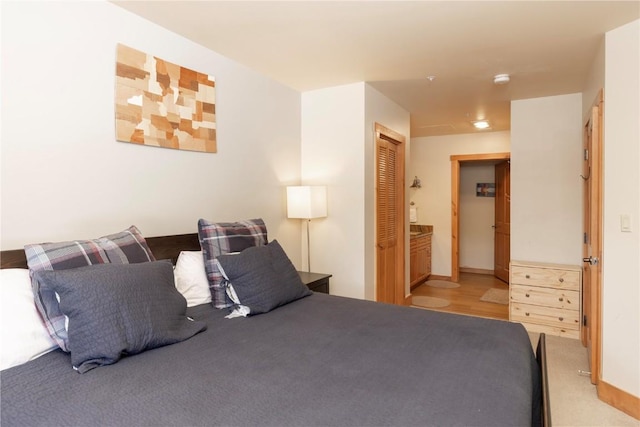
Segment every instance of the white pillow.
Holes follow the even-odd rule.
[[[56,343],[51,339],[35,307],[34,298],[28,269],[0,269],[0,370],[2,370],[28,362],[58,347]]]
[[[212,302],[210,290],[208,279],[207,279],[202,251],[182,251],[179,256],[174,270],[174,274],[176,289],[186,298],[188,307]]]

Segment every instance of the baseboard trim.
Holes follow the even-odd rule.
[[[410,306],[412,303],[412,295],[410,294],[405,296],[404,303],[405,306]]]
[[[640,421],[640,397],[635,396],[612,385],[600,380],[597,386],[597,394],[599,399],[606,403]]]
[[[460,267],[459,270],[462,273],[469,273],[487,275],[494,275],[494,270],[481,269],[475,268],[464,267]]]
[[[438,280],[451,281],[451,276],[447,276],[433,275],[433,274],[429,276],[428,280]]]

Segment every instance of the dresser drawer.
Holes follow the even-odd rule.
[[[580,271],[572,270],[567,270],[547,268],[540,268],[516,265],[511,265],[511,283],[530,286],[537,286],[550,287],[560,289],[565,289],[578,291],[580,288]]]
[[[579,330],[579,320],[580,316],[579,311],[554,308],[525,304],[511,302],[510,307],[510,320],[514,321],[535,323],[543,325],[551,326],[575,330]]]
[[[577,329],[571,329],[560,327],[555,327],[551,326],[532,323],[524,322],[518,322],[523,325],[528,332],[543,333],[550,335],[558,336],[567,338],[578,339],[580,338],[580,331]]]
[[[521,303],[542,306],[579,311],[580,305],[579,291],[531,286],[512,284],[510,287],[510,298],[511,302]]]

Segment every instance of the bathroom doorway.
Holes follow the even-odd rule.
[[[460,198],[461,184],[460,169],[462,165],[482,162],[495,164],[510,161],[510,153],[487,153],[485,154],[455,155],[450,156],[451,164],[451,221],[452,251],[451,255],[452,261],[451,280],[455,282],[459,282],[460,274],[460,207]],[[503,256],[505,248],[500,246]],[[508,259],[509,255],[501,258]],[[502,239],[502,243],[509,240]]]

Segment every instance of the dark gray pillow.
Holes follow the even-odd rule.
[[[216,259],[223,275],[228,282],[227,285],[237,297],[234,302],[238,305],[248,307],[250,315],[268,312],[277,307],[312,294],[308,287],[304,285],[297,271],[277,240],[273,241],[263,246],[250,247],[235,255],[220,255]]]
[[[187,301],[175,288],[172,264],[165,261],[156,261],[136,264],[103,264],[58,271],[40,271],[35,273],[38,281],[58,294],[60,298],[59,308],[69,319],[68,327],[69,349],[73,366],[78,372],[83,373],[99,366],[116,363],[123,356],[136,354],[151,349],[185,340],[206,328],[204,323],[189,320],[186,315]]]
[[[117,264],[123,264],[156,261],[143,236],[136,226],[132,225],[128,229],[96,239],[86,240],[80,240],[26,245],[24,249],[30,273],[33,278],[35,271],[48,270],[59,270],[82,267],[89,265],[110,263]],[[60,311],[58,301],[54,292],[44,288],[37,280],[33,279],[32,283],[36,307],[50,335],[64,351],[68,352],[68,340],[64,316]]]

